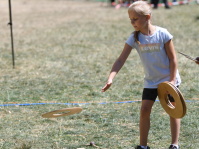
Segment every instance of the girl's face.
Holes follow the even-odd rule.
[[[135,30],[136,31],[141,31],[145,29],[146,27],[147,29],[148,21],[148,17],[145,15],[141,15],[132,10],[128,12],[130,20],[131,20],[131,23]]]

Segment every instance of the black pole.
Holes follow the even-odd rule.
[[[12,22],[12,15],[11,4],[11,0],[9,0],[9,12],[10,22],[7,24],[10,25],[10,29],[11,41],[12,54],[12,58],[13,68],[15,68],[15,62],[14,49],[14,44],[13,35]]]

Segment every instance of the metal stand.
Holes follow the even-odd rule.
[[[12,58],[13,70],[15,67],[15,62],[14,49],[14,42],[13,35],[12,22],[12,15],[11,4],[11,0],[9,0],[9,12],[10,22],[7,24],[10,25],[10,31],[11,35],[10,33],[11,37],[11,42],[12,54]]]

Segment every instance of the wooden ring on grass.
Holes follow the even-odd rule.
[[[83,109],[79,107],[76,107],[72,108],[66,108],[62,109],[49,112],[42,115],[43,118],[54,118],[64,116],[68,116],[73,114],[80,113],[82,110]]]
[[[175,118],[183,118],[186,113],[186,105],[184,99],[184,98],[181,93],[179,89],[172,84],[168,82],[163,82],[158,85],[158,96],[161,104],[163,108],[166,112],[168,114],[172,117]],[[174,102],[171,102],[168,95],[172,96],[174,100]]]

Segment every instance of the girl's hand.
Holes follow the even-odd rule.
[[[194,62],[197,64],[199,64],[199,57],[195,57],[197,58],[194,60],[198,60]]]
[[[175,85],[175,82],[173,81],[169,81],[170,84],[171,82],[171,84]]]
[[[108,80],[106,84],[102,89],[102,92],[104,92],[108,89],[109,89],[112,84],[112,80]]]

